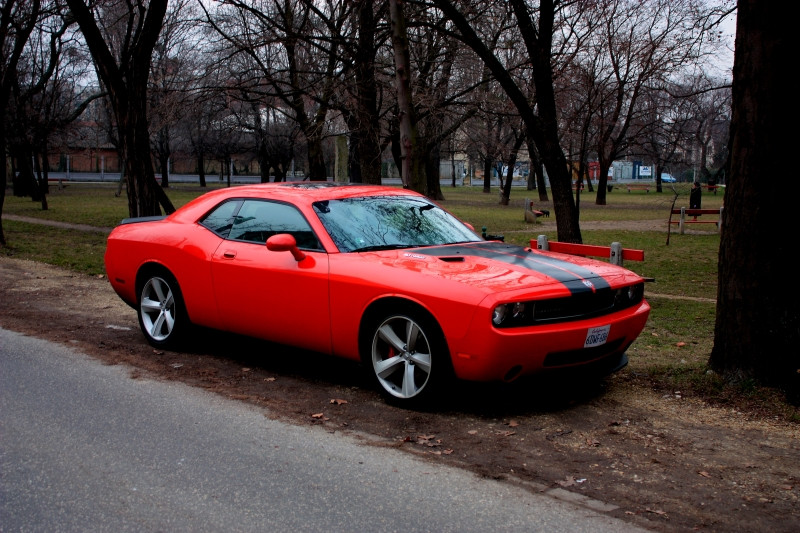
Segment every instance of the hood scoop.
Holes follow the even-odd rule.
[[[462,256],[443,256],[438,258],[444,262],[452,263],[459,262],[464,262],[465,258]]]

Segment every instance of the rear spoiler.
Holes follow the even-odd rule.
[[[120,223],[120,225],[130,224],[135,223],[142,222],[157,221],[165,219],[167,215],[154,215],[156,216],[132,217],[123,219]]]

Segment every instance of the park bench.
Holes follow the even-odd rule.
[[[543,216],[548,217],[550,213],[549,210],[540,210],[534,208],[534,203],[529,198],[525,198],[525,204],[524,218],[525,222],[535,223],[539,217]]]
[[[627,184],[625,185],[629,193],[633,190],[644,190],[644,191],[649,193],[649,191],[651,187],[651,185],[647,184]]]
[[[639,261],[644,261],[644,250],[622,248],[621,242],[614,242],[609,246],[604,246],[570,243],[555,241],[549,242],[546,235],[539,235],[537,239],[530,241],[530,246],[537,249],[587,257],[601,257],[608,258],[610,263],[620,266],[623,266],[623,260]]]
[[[686,224],[716,224],[717,230],[721,232],[722,228],[722,223],[723,207],[716,209],[694,209],[683,207],[679,208],[672,208],[670,216],[669,224],[679,224],[679,233],[684,235]],[[704,215],[717,215],[713,220],[706,219],[695,219],[695,217]],[[672,220],[672,215],[680,215],[679,220]]]

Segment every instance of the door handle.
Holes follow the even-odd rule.
[[[236,256],[236,252],[231,250],[226,250],[228,251],[223,252],[223,257],[227,259],[234,259]]]

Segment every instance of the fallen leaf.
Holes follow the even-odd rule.
[[[476,430],[470,430],[469,429],[468,434],[473,435],[475,435],[479,432]]]
[[[417,437],[417,444],[424,445],[430,447],[437,447],[441,445],[441,439],[435,439],[435,435],[421,435]]]
[[[704,477],[709,478],[711,477],[707,472],[703,471],[699,471],[698,474]]]
[[[646,508],[646,511],[651,513],[656,514],[660,516],[666,516],[667,514],[666,512],[662,510],[658,510],[654,509]]]
[[[324,413],[314,413],[316,414],[312,414],[311,417],[317,419],[321,419],[324,417]]]
[[[676,344],[677,347],[682,347],[686,346],[686,343],[681,341]]]
[[[331,399],[330,402],[332,404],[340,405],[349,403],[345,400],[341,399]]]
[[[270,378],[265,378],[264,381],[271,382],[277,381],[276,380],[276,378],[272,377],[268,377]]]
[[[575,486],[575,482],[574,477],[570,476],[568,476],[563,480],[556,481],[557,484],[563,487]]]
[[[561,431],[550,435],[546,435],[546,437],[545,437],[548,441],[552,441],[557,437],[567,435],[572,433],[572,430],[564,430],[566,431]]]
[[[510,427],[518,427],[519,425],[519,424],[517,421],[513,420],[510,421],[509,421],[507,425]]]

